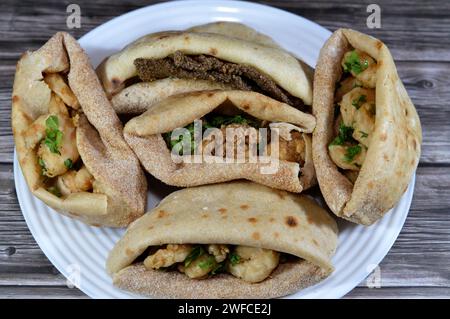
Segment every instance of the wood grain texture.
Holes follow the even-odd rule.
[[[366,6],[374,1],[291,0],[287,1],[259,1],[306,17],[332,30],[341,27],[352,27],[380,38],[389,46],[396,60],[399,73],[420,115],[424,134],[423,150],[411,209],[402,232],[389,253],[380,265],[382,288],[367,288],[365,280],[345,297],[350,298],[417,298],[421,297],[450,298],[450,107],[450,28],[450,2],[443,0],[423,1],[389,0],[375,1],[382,7],[382,29],[368,30],[365,25],[367,15]],[[65,30],[66,6],[74,1],[40,0],[36,1],[28,0],[19,1],[3,0],[0,4],[0,298],[84,298],[84,294],[78,290],[67,288],[65,279],[48,260],[38,247],[27,227],[20,210],[15,192],[12,167],[13,147],[10,123],[10,104],[11,90],[16,61],[25,50],[38,48],[56,31]],[[140,0],[128,1],[100,0],[96,1],[78,0],[82,13],[82,29],[69,31],[77,37],[118,15],[157,1]]]

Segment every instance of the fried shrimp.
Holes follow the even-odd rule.
[[[336,165],[341,168],[347,170],[354,170],[359,171],[363,164],[366,156],[367,151],[365,146],[359,145],[329,145],[329,153],[331,158]]]
[[[215,267],[217,263],[216,262],[215,258],[211,255],[207,254],[203,254],[192,261],[189,265],[184,267],[184,273],[189,277],[194,279],[198,279],[206,277]]]
[[[41,141],[37,153],[42,167],[43,165],[43,174],[49,177],[54,177],[66,173],[69,168],[67,164],[68,159],[71,163],[75,163],[78,160],[79,156],[75,138],[76,132],[75,126],[70,118],[59,115],[51,115],[46,118],[45,134],[46,138]],[[54,124],[54,128],[49,128],[50,122]]]
[[[223,261],[227,258],[227,255],[230,251],[227,245],[215,244],[210,244],[207,249],[209,254],[213,255],[215,259],[215,261],[219,263]]]
[[[279,263],[279,253],[275,251],[261,248],[257,248],[245,246],[237,246],[234,252],[236,254],[240,257],[239,262],[234,264],[230,262],[228,264],[228,270],[232,275],[248,282],[256,283],[262,281],[269,276]]]
[[[305,160],[305,142],[301,133],[292,130],[291,135],[291,140],[288,141],[283,138],[279,138],[279,159],[282,160],[299,163],[304,166]]]
[[[39,116],[24,133],[25,144],[28,149],[32,149],[38,146],[37,154],[39,159],[39,163],[42,168],[43,175],[50,177],[54,177],[65,174],[70,167],[69,163],[74,163],[78,160],[79,156],[78,150],[76,144],[76,129],[74,123],[70,117],[66,107],[60,97],[52,93],[49,104],[49,110],[50,114]]]
[[[258,133],[257,129],[246,124],[238,124],[234,123],[222,127],[215,132],[208,135],[202,140],[203,154],[206,155],[214,155],[219,156],[220,154],[215,153],[217,150],[224,157],[247,160],[251,152],[255,157],[257,153]],[[219,133],[222,138],[218,139],[217,133]],[[213,149],[215,152],[212,154]],[[215,149],[211,148],[215,146]]]
[[[376,84],[377,62],[371,56],[366,53],[359,50],[354,50],[346,53],[341,61],[341,65],[343,66],[344,70],[348,68],[348,70],[364,87],[372,88],[376,88]],[[351,67],[349,68],[346,66],[350,63],[355,63],[360,66],[357,68]]]
[[[184,244],[176,245],[178,244],[168,244],[166,248],[159,249],[153,254],[147,257],[144,261],[144,266],[148,269],[157,269],[170,266],[174,264],[179,262],[183,262],[192,250],[192,245]]]
[[[94,178],[89,172],[85,166],[83,165],[81,169],[77,171],[73,170],[69,170],[64,175],[58,176],[57,183],[58,188],[63,196],[72,193],[87,191],[92,190],[92,185]]]

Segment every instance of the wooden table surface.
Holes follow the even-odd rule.
[[[368,288],[365,281],[347,295],[348,298],[404,298],[415,297],[450,298],[450,73],[450,0],[421,1],[391,0],[379,0],[375,1],[381,8],[381,28],[369,30],[366,26],[366,8],[373,0],[365,1],[295,0],[289,1],[259,1],[297,14],[316,22],[331,30],[341,27],[351,27],[378,37],[388,45],[396,61],[398,71],[420,115],[424,137],[413,202],[403,230],[389,253],[380,264],[381,278],[381,288]],[[10,124],[11,90],[16,61],[25,50],[38,48],[57,31],[66,30],[66,6],[71,3],[79,3],[82,13],[81,28],[69,32],[78,37],[116,16],[157,1],[139,0],[118,1],[108,0],[89,1],[85,0],[69,1],[39,0],[2,0],[0,4],[0,298],[86,298],[81,291],[67,287],[64,278],[48,260],[39,248],[28,229],[21,212],[16,196],[13,177],[13,142]]]

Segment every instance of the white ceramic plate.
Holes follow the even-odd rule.
[[[146,7],[129,13],[114,19],[96,28],[81,38],[80,42],[96,65],[106,56],[120,49],[128,43],[145,34],[163,30],[180,29],[215,21],[234,21],[244,23],[272,37],[280,44],[310,65],[314,66],[321,47],[330,34],[328,30],[308,20],[290,13],[269,7],[245,2],[223,1],[178,1]],[[112,287],[111,280],[103,268],[108,253],[123,233],[123,229],[94,228],[58,214],[32,195],[29,191],[15,156],[14,161],[14,173],[17,195],[24,216],[29,228],[40,247],[49,259],[63,275],[75,282],[80,289],[89,296],[95,298],[127,298],[135,296]],[[411,203],[415,177],[397,206],[379,222],[368,228],[340,221],[339,245],[333,260],[335,272],[323,282],[290,296],[294,298],[338,298],[343,296],[367,277],[388,252],[396,239],[403,225]],[[171,190],[151,179],[148,208],[152,208]]]

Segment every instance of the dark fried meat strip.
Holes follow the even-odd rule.
[[[198,79],[219,82],[229,84],[234,88],[240,90],[261,92],[275,99],[301,109],[304,105],[301,99],[292,96],[277,86],[275,82],[252,67],[223,61],[214,57],[205,55],[189,56],[177,50],[174,54],[162,59],[149,59],[139,58],[134,61],[138,75],[143,81],[152,81],[169,77],[174,77],[188,79]]]

